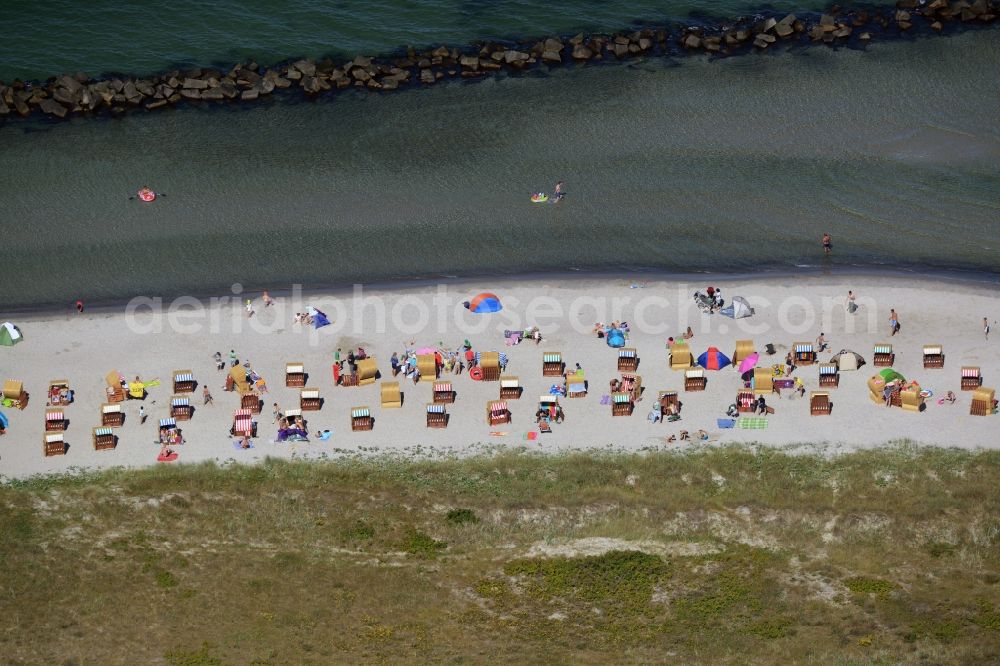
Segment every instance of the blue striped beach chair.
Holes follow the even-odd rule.
[[[634,348],[626,348],[619,349],[617,367],[619,372],[635,372],[637,369],[639,360],[637,354],[637,350]]]
[[[544,352],[542,362],[542,372],[543,376],[552,376],[559,377],[563,375],[565,369],[565,365],[562,360],[561,352]]]
[[[810,365],[816,362],[817,356],[813,344],[806,342],[797,342],[793,344],[794,358],[796,365]]]
[[[193,408],[188,397],[182,396],[173,396],[171,399],[170,413],[173,418],[177,420],[190,420],[193,413]]]
[[[829,387],[834,388],[839,385],[839,375],[837,363],[821,363],[819,366],[819,385],[822,387]]]
[[[446,428],[448,424],[448,416],[445,404],[432,403],[426,404],[426,427],[431,428]]]
[[[173,373],[173,393],[177,394],[182,393],[190,393],[194,391],[196,386],[191,370],[178,370]]]
[[[111,427],[93,427],[93,445],[95,450],[112,450],[116,447],[117,439]]]
[[[630,393],[617,392],[612,394],[611,398],[612,416],[628,416],[632,414],[634,410],[634,403]]]
[[[874,367],[891,367],[894,363],[894,355],[892,345],[887,343],[879,343],[874,346],[873,363]]]
[[[367,406],[352,407],[350,414],[351,416],[351,427],[352,431],[367,431],[373,429],[373,419],[370,410]]]

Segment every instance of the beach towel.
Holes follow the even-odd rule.
[[[600,401],[601,406],[602,405],[606,405],[610,404],[610,395],[605,394],[607,395],[603,395]]]
[[[174,452],[169,455],[165,456],[161,454],[157,456],[157,462],[170,462],[174,461],[179,457],[178,453]]]
[[[325,431],[318,437],[319,441],[325,441],[329,440],[332,436],[332,431],[327,430],[329,431]]]
[[[726,419],[718,418],[717,421],[717,427],[724,429],[729,429],[734,428],[736,424],[736,420],[727,418]]]
[[[505,431],[492,431],[491,433],[490,431],[490,436],[495,437],[500,437],[507,436],[509,432]]]
[[[766,429],[768,425],[768,420],[763,417],[741,417],[738,421],[739,427],[743,429]]]
[[[158,378],[146,382],[142,382],[143,388],[148,388],[160,386],[161,382]]]
[[[537,439],[538,433],[537,431],[530,431],[526,433],[525,432],[524,439],[528,440],[532,440],[532,441]]]

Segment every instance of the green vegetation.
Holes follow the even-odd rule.
[[[473,458],[414,461],[391,457],[348,457],[325,463],[273,461],[254,467],[179,466],[16,481],[0,487],[1,654],[11,663],[313,664],[374,662],[623,663],[663,662],[724,664],[819,663],[861,664],[997,663],[1000,654],[1000,453],[901,447],[829,457],[731,448],[637,454],[594,452],[549,456],[514,452]]]

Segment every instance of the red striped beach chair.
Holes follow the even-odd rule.
[[[437,404],[451,404],[455,402],[456,395],[451,382],[449,381],[442,382],[435,382],[433,386],[433,402]]]
[[[253,412],[249,409],[237,409],[234,412],[233,435],[242,436],[240,435],[254,436],[252,416]]]
[[[502,400],[495,400],[487,402],[487,422],[489,426],[492,426],[511,422],[511,414],[508,408],[507,402]]]
[[[753,412],[756,401],[753,391],[746,390],[738,391],[736,402],[738,411],[742,413]]]
[[[974,390],[982,386],[982,378],[980,368],[977,366],[963,366],[961,369],[961,390],[965,391],[970,390]]]
[[[45,431],[65,431],[67,426],[67,420],[65,419],[65,415],[62,409],[45,409]]]

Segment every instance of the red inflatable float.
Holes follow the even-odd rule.
[[[156,198],[156,193],[147,187],[143,187],[136,193],[139,199],[145,202],[153,202]]]
[[[469,374],[470,378],[476,381],[479,381],[483,379],[483,372],[481,367],[475,366],[469,370]]]

